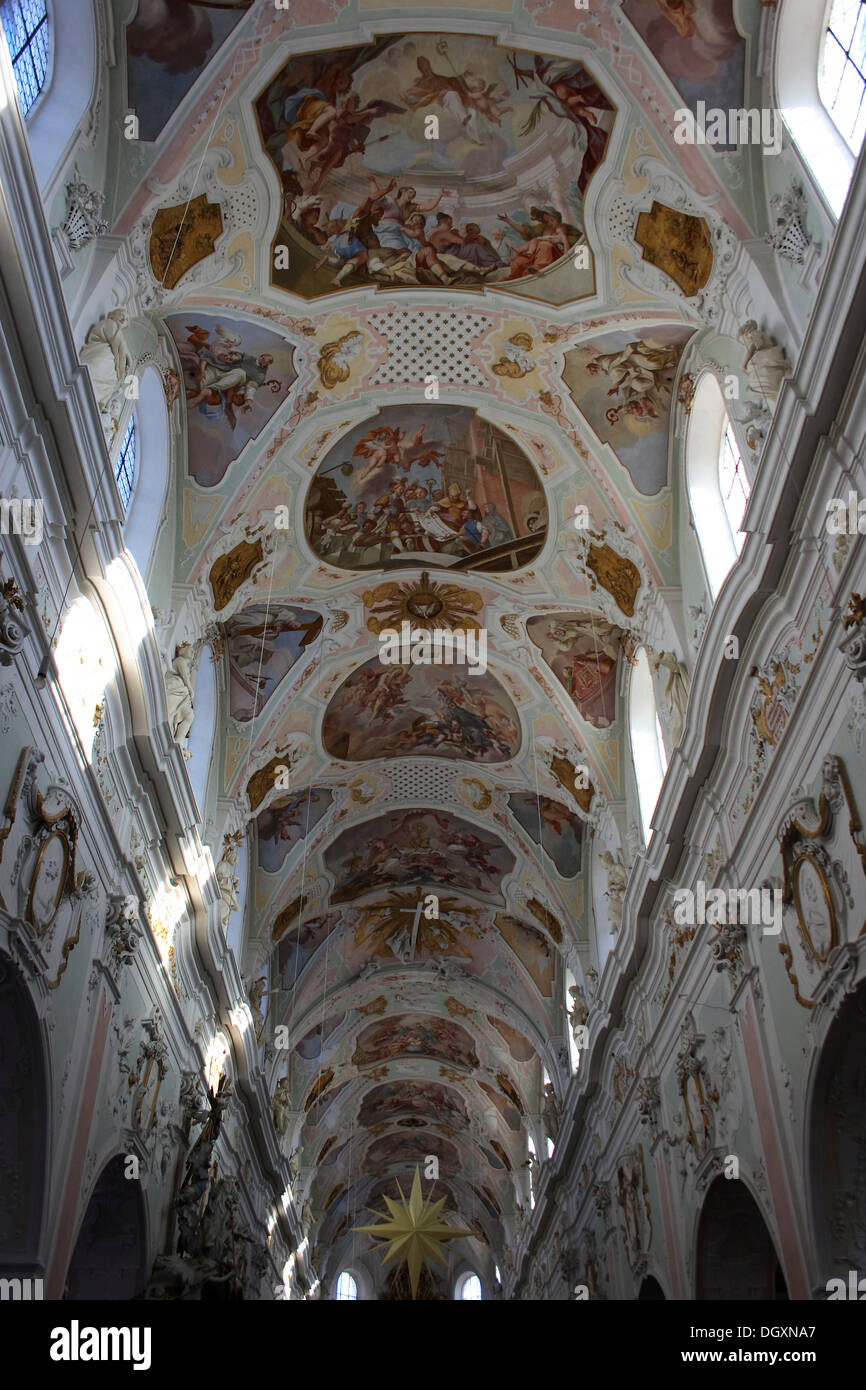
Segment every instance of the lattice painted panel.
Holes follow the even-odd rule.
[[[400,309],[371,315],[370,324],[388,340],[388,355],[378,368],[372,384],[423,383],[426,376],[433,374],[441,382],[484,387],[484,377],[472,360],[473,344],[491,325],[491,320],[482,315],[457,311],[430,311]]]

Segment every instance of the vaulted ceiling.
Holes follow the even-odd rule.
[[[285,1077],[320,1248],[340,1246],[387,1183],[434,1153],[454,1209],[498,1255],[542,1102],[542,1068],[561,1093],[570,1070],[563,1002],[565,969],[586,954],[590,854],[622,844],[628,746],[623,729],[623,677],[659,595],[680,585],[681,499],[671,466],[689,398],[688,351],[718,321],[718,261],[755,229],[758,172],[750,155],[676,146],[673,110],[698,98],[741,105],[747,52],[726,0],[597,0],[585,15],[565,0],[513,10],[502,0],[470,13],[404,6],[372,21],[338,5],[198,5],[139,0],[114,98],[140,115],[141,144],[115,150],[113,203],[151,335],[147,352],[163,365],[177,464],[173,608],[186,606],[217,653],[223,712],[216,745],[215,837],[246,825],[251,860],[246,975],[264,985],[262,1038],[274,1088]],[[486,631],[488,669],[381,664],[378,633],[401,625]],[[439,919],[415,911],[433,893]]]

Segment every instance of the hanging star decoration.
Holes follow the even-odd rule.
[[[397,1182],[400,1201],[384,1196],[390,1216],[378,1212],[384,1219],[375,1225],[353,1228],[385,1243],[383,1266],[394,1260],[405,1261],[408,1268],[412,1297],[416,1298],[420,1273],[424,1263],[448,1266],[441,1247],[445,1242],[463,1236],[473,1236],[473,1231],[448,1226],[439,1219],[446,1197],[433,1201],[431,1193],[425,1200],[422,1196],[420,1176],[416,1165],[410,1196],[407,1200]]]

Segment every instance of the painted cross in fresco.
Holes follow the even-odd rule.
[[[401,908],[396,910],[401,913],[413,913],[413,923],[410,935],[407,928],[403,927],[389,938],[387,943],[397,958],[407,964],[414,959],[422,910],[426,920],[439,920],[439,900],[435,894],[428,894],[419,900],[414,908]]]

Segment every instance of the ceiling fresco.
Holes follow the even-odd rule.
[[[257,818],[257,833],[260,867],[265,873],[274,874],[279,872],[286,857],[295,845],[303,840],[316,826],[332,804],[333,795],[329,788],[310,788],[273,802]]]
[[[427,406],[385,407],[374,419],[352,429],[325,457],[314,478],[307,501],[306,534],[316,552],[330,564],[347,569],[392,568],[422,564],[465,568],[481,560],[486,571],[508,570],[537,556],[546,535],[547,511],[543,488],[533,465],[505,432],[464,407]]]
[[[616,109],[583,65],[502,48],[489,38],[452,34],[381,37],[368,45],[294,57],[273,80],[255,105],[262,142],[278,173],[283,191],[283,209],[275,244],[286,243],[288,266],[275,272],[275,284],[309,300],[345,285],[414,286],[477,288],[490,283],[518,289],[562,264],[583,235],[582,210],[586,188],[604,156]],[[560,303],[565,288],[574,297],[574,281],[568,276],[551,279],[544,297]],[[537,177],[542,150],[545,179]]]
[[[141,140],[154,141],[219,48],[253,4],[253,0],[217,0],[204,4],[197,0],[139,0],[134,17],[126,31],[127,73],[130,106],[139,114]]]
[[[134,157],[117,162],[113,230],[130,238],[144,360],[162,371],[177,469],[177,513],[159,543],[157,570],[175,582],[153,606],[169,660],[180,637],[214,652],[219,718],[205,819],[215,861],[232,833],[249,863],[242,969],[271,1090],[289,1117],[279,1141],[311,1220],[310,1244],[347,1250],[367,1207],[433,1154],[452,1210],[504,1261],[527,1193],[527,1136],[541,1153],[545,1078],[562,1094],[571,1071],[565,983],[591,967],[591,916],[606,894],[602,852],[626,855],[638,829],[625,821],[629,742],[623,693],[635,647],[657,632],[658,594],[680,587],[682,515],[671,483],[697,377],[710,361],[746,383],[740,347],[717,332],[725,271],[742,241],[760,241],[753,167],[740,153],[681,151],[670,140],[681,104],[742,105],[746,44],[727,0],[627,0],[583,14],[562,3],[461,12],[418,7],[418,32],[399,33],[407,12],[297,0],[288,14],[271,6],[142,0],[118,25],[127,49],[112,108],[119,130],[129,102],[142,123]],[[486,635],[487,668],[379,661],[379,634],[407,623],[428,635],[451,629]],[[684,649],[684,630],[654,637],[659,650]]]
[[[613,724],[616,712],[616,686],[618,665],[624,634],[618,627],[592,614],[579,615],[560,613],[530,618],[527,624],[527,633],[574,702],[582,718],[599,730]]]
[[[202,487],[215,487],[249,440],[256,437],[274,414],[296,377],[291,347],[278,335],[255,324],[198,313],[192,323],[188,315],[166,319],[166,324],[174,339],[181,370],[188,422],[188,469],[193,479]]]
[[[629,473],[635,489],[646,495],[655,495],[666,485],[668,428],[677,364],[690,331],[678,329],[659,329],[641,339],[626,333],[609,334],[566,354],[562,380],[601,441],[610,444]]]
[[[506,762],[519,751],[521,738],[517,712],[508,694],[490,672],[468,674],[459,668],[441,669],[417,665],[386,667],[376,657],[357,670],[342,685],[329,704],[322,729],[323,745],[334,757],[346,761],[363,761],[396,755],[463,758],[484,763]]]
[[[487,894],[502,903],[501,881],[514,867],[514,857],[498,837],[453,816],[425,810],[406,810],[375,818],[341,833],[324,854],[325,867],[334,875],[333,902],[349,901],[385,884],[418,884],[435,882]]]
[[[734,23],[732,0],[624,0],[623,11],[641,36],[665,73],[693,110],[701,98],[708,106],[741,107],[744,93],[745,44]]]
[[[260,713],[273,691],[320,634],[323,620],[315,611],[279,604],[250,606],[228,620],[225,627],[230,681],[230,707],[233,718],[245,722]]]
[[[570,812],[561,802],[529,792],[512,794],[509,798],[509,805],[516,819],[536,844],[540,844],[555,865],[558,873],[564,878],[573,878],[581,869],[581,849],[584,832],[584,823]]]

